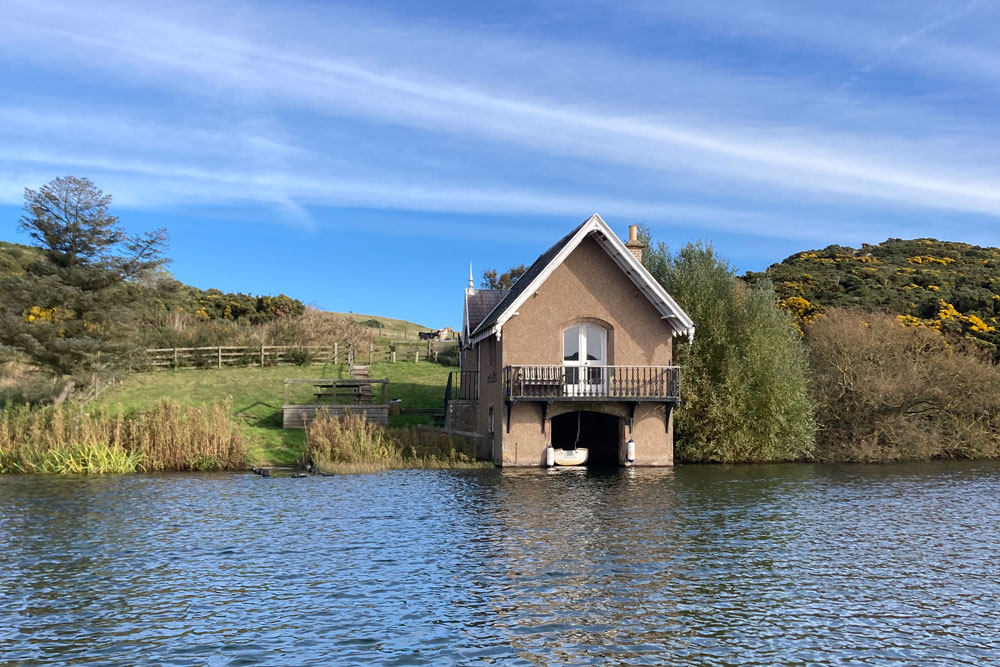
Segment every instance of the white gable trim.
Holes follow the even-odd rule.
[[[694,324],[690,318],[632,254],[597,213],[590,217],[566,244],[509,306],[498,315],[496,323],[488,329],[478,332],[469,342],[476,343],[493,334],[500,338],[502,327],[541,286],[558,266],[562,264],[584,239],[593,234],[595,239],[657,310],[676,335],[686,335],[691,339],[694,334]]]

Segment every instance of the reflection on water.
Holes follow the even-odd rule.
[[[1000,567],[997,562],[1000,465],[978,463],[939,463],[892,466],[817,466],[683,467],[655,470],[410,471],[299,480],[241,475],[141,476],[89,478],[1,477],[0,497],[0,664],[203,665],[476,664],[980,664],[1000,661]]]

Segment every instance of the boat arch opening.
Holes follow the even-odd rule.
[[[585,448],[589,450],[587,465],[592,467],[607,466],[619,466],[623,461],[624,420],[616,415],[592,411],[570,411],[551,418],[551,444],[556,449],[570,449]]]

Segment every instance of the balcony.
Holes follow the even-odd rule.
[[[641,402],[678,402],[680,398],[680,368],[675,366],[583,366],[528,366],[508,366],[504,368],[504,394],[507,401],[618,401]]]

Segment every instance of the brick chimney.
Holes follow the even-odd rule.
[[[638,225],[631,225],[629,228],[629,239],[625,245],[636,259],[641,263],[642,263],[644,245],[638,238]]]

